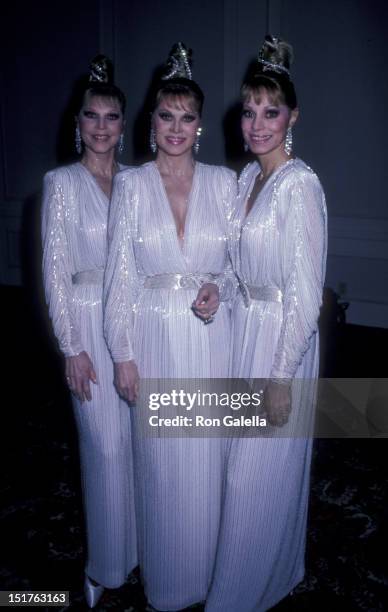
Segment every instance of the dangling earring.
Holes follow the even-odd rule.
[[[288,127],[286,136],[284,149],[286,154],[289,156],[291,154],[293,141],[292,132],[292,128],[290,127]]]
[[[82,152],[82,141],[80,132],[78,124],[76,125],[75,134],[75,147],[78,154],[81,154]]]
[[[152,126],[150,131],[150,135],[149,142],[151,151],[155,154],[157,150],[156,135],[154,127]]]
[[[124,148],[124,134],[122,133],[121,132],[120,137],[118,143],[118,148],[117,146],[118,153],[120,156],[123,152]]]
[[[247,152],[249,151],[249,146],[245,141],[244,143],[244,151]]]
[[[199,151],[200,145],[200,139],[202,131],[202,128],[200,127],[199,126],[196,132],[196,137],[194,145],[193,144],[194,153],[197,155]]]

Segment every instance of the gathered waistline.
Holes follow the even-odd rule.
[[[273,302],[282,303],[283,299],[283,294],[281,290],[276,287],[272,286],[258,286],[247,284],[240,280],[239,279],[239,284],[243,299],[246,307],[250,307],[249,306],[251,300],[258,301]]]
[[[172,289],[176,290],[183,289],[198,289],[205,283],[215,283],[221,276],[221,274],[214,274],[208,273],[200,274],[190,273],[186,274],[174,273],[165,273],[145,277],[143,287],[147,289]]]
[[[83,285],[81,284],[90,285],[102,285],[104,278],[104,268],[95,269],[82,271],[76,273],[72,275],[72,281],[73,285]]]
[[[145,277],[143,280],[143,288],[150,289],[199,289],[205,283],[214,283],[223,276],[220,274],[205,273],[201,274],[190,273],[186,274],[176,273],[165,273]],[[83,270],[72,275],[72,281],[73,285],[80,285],[84,284],[95,285],[102,285],[104,278],[104,269]]]

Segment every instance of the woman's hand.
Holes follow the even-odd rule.
[[[193,302],[192,307],[196,315],[206,322],[210,322],[220,306],[219,289],[215,283],[204,283],[199,290],[196,300]]]
[[[129,403],[134,402],[137,398],[139,390],[139,376],[137,367],[135,361],[131,360],[114,364],[114,384],[119,395]]]
[[[70,390],[82,403],[85,399],[91,401],[92,398],[90,385],[90,381],[97,385],[97,376],[92,362],[87,352],[83,351],[75,356],[67,357],[65,361],[65,369],[66,379]]]
[[[291,385],[287,383],[277,383],[270,380],[264,392],[264,409],[266,413],[268,421],[270,425],[282,427],[287,423],[292,408],[291,403]]]

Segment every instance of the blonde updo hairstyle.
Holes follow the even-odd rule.
[[[167,61],[163,67],[154,95],[153,111],[157,107],[164,98],[169,98],[180,102],[184,99],[188,100],[194,110],[201,116],[204,102],[204,95],[202,90],[198,84],[192,79],[191,71],[192,67],[192,50],[187,47],[182,42],[173,44]]]
[[[98,54],[92,61],[89,68],[89,74],[81,79],[78,83],[76,89],[73,103],[74,107],[74,113],[77,117],[86,100],[91,97],[100,97],[114,100],[118,102],[122,113],[124,116],[126,104],[126,99],[124,94],[120,88],[114,82],[113,65],[110,59],[106,55]]]
[[[261,48],[258,59],[249,72],[241,87],[241,95],[243,102],[247,101],[253,96],[254,100],[259,103],[262,91],[265,90],[273,103],[277,105],[284,104],[288,106],[291,111],[297,108],[297,99],[295,89],[292,81],[290,77],[290,69],[293,59],[293,51],[291,45],[281,39],[271,35],[267,35]]]

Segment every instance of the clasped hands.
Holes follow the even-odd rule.
[[[191,306],[194,313],[206,323],[209,323],[213,320],[214,316],[218,309],[220,304],[219,289],[215,283],[204,283],[199,290],[197,297]]]

